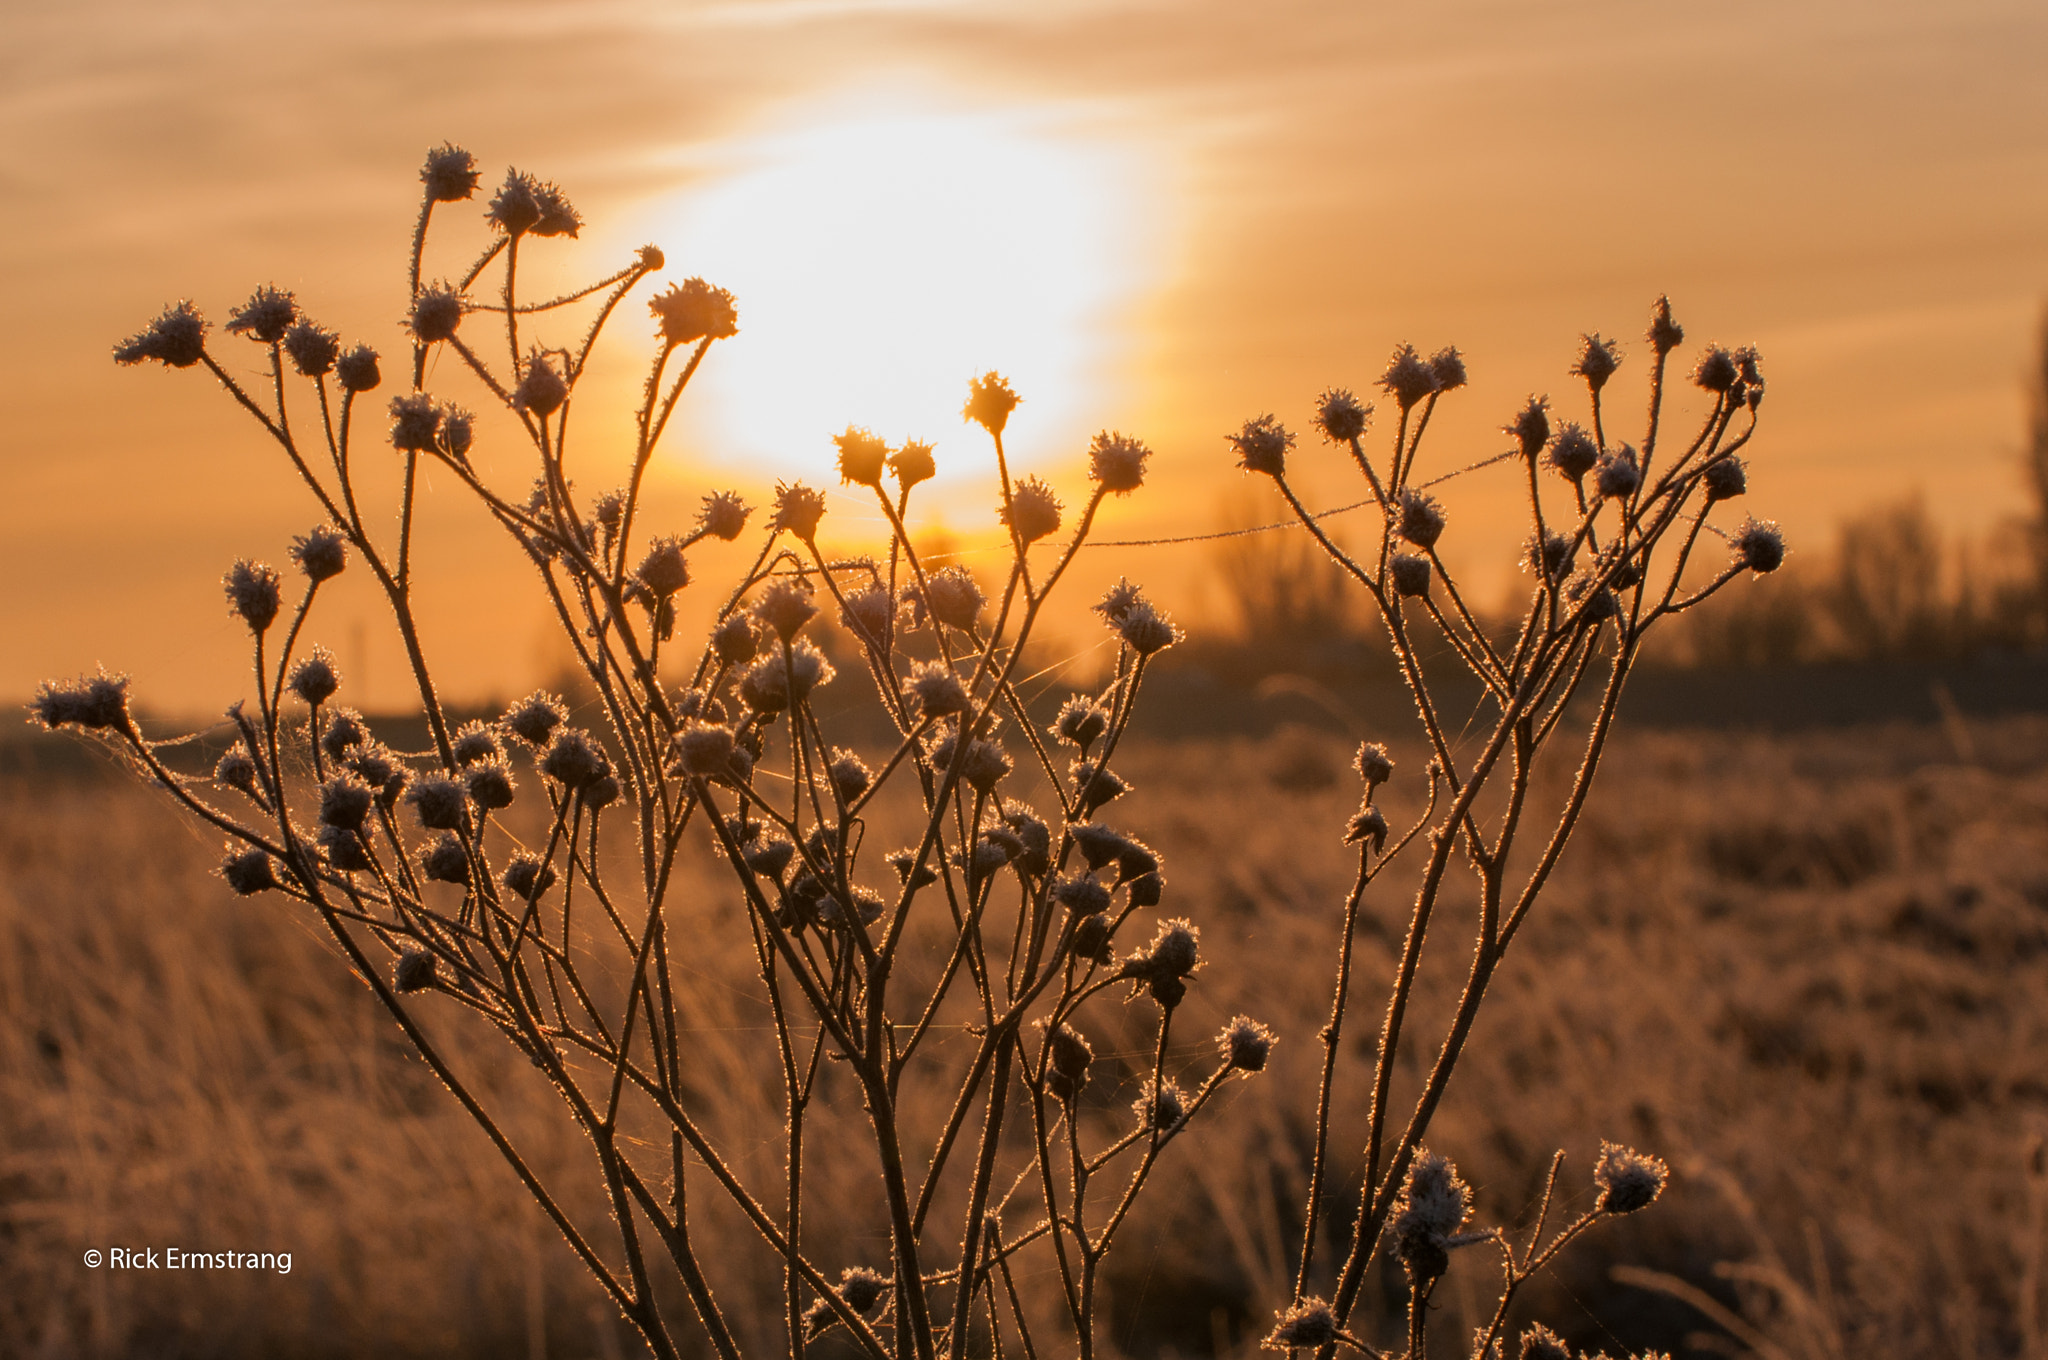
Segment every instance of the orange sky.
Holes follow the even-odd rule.
[[[1597,329],[1631,344],[1617,389],[1633,402],[1647,301],[1668,290],[1693,340],[1758,344],[1771,382],[1749,505],[1817,548],[1839,514],[1919,488],[1944,522],[1975,532],[2018,510],[2024,374],[2048,277],[2048,8],[2030,3],[1450,3],[768,0],[757,3],[442,3],[431,7],[85,0],[4,18],[0,160],[8,201],[4,404],[0,695],[101,663],[136,674],[139,699],[163,709],[215,710],[247,688],[217,576],[237,554],[277,560],[312,520],[281,464],[203,376],[114,368],[109,345],[185,295],[219,322],[258,282],[293,287],[316,317],[395,356],[420,153],[443,138],[561,182],[590,223],[560,268],[596,277],[641,239],[665,245],[674,278],[693,274],[691,231],[712,255],[746,245],[708,204],[763,212],[796,251],[888,218],[856,177],[805,202],[736,190],[777,145],[832,150],[831,129],[896,120],[939,180],[1017,164],[1018,201],[946,221],[987,274],[881,231],[877,297],[918,300],[976,287],[1019,314],[1012,359],[1003,332],[962,320],[956,373],[1023,366],[1019,437],[1049,475],[1080,492],[1077,456],[1098,424],[1137,432],[1158,450],[1152,486],[1108,518],[1112,538],[1209,529],[1246,490],[1219,438],[1247,416],[1274,409],[1300,430],[1321,386],[1369,387],[1396,342],[1463,347],[1474,379],[1437,417],[1435,457],[1448,466],[1498,451],[1497,427],[1531,390],[1565,401],[1578,333]],[[452,494],[425,510],[436,543],[424,564],[453,584],[427,604],[445,674],[463,692],[522,693],[543,658],[539,617],[494,602],[515,565]],[[802,474],[853,409],[777,462],[707,415],[678,431],[656,503],[679,526],[706,489]],[[1478,477],[1458,486],[1446,548],[1490,593],[1513,559],[1505,487]],[[345,592],[314,637],[332,645],[373,702],[399,699],[397,657],[370,602]],[[750,342],[771,376],[791,337],[764,281],[741,296],[730,383]],[[1205,558],[1180,549],[1118,561],[1184,611],[1203,608]],[[989,521],[985,493],[946,490],[936,517],[969,540]],[[887,430],[933,438],[954,467],[985,453],[963,428]],[[648,333],[636,307],[620,330],[628,377]],[[822,300],[835,325],[861,327],[870,304]],[[1356,496],[1333,470],[1308,479],[1323,503]],[[1062,279],[1106,277],[1061,303]],[[955,285],[910,277],[926,258]],[[501,485],[524,478],[507,444]],[[912,194],[903,231],[928,223]]]

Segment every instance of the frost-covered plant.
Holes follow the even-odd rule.
[[[721,491],[689,527],[644,525],[644,477],[692,375],[738,324],[733,297],[695,277],[648,300],[657,342],[627,450],[570,448],[570,418],[592,352],[621,303],[665,264],[654,247],[584,290],[536,302],[519,292],[521,256],[582,223],[558,187],[512,171],[487,205],[488,242],[456,280],[421,279],[436,209],[474,197],[479,177],[469,153],[446,146],[429,154],[410,264],[408,384],[384,406],[393,461],[356,447],[381,357],[308,319],[291,293],[263,287],[226,324],[268,359],[268,384],[247,388],[211,348],[200,312],[181,302],[114,351],[119,362],[207,368],[282,451],[324,518],[290,548],[297,580],[256,561],[234,563],[224,589],[253,641],[253,697],[228,709],[233,742],[207,778],[188,773],[133,718],[125,677],[46,684],[34,717],[100,734],[228,844],[220,872],[237,894],[277,893],[318,918],[421,1056],[486,1134],[655,1355],[740,1351],[766,1331],[714,1286],[736,1244],[708,1238],[701,1186],[747,1224],[780,1269],[778,1346],[794,1357],[833,1327],[878,1360],[1098,1343],[1103,1265],[1155,1167],[1227,1083],[1265,1072],[1275,1035],[1237,1015],[1193,1064],[1174,1059],[1175,1016],[1205,965],[1198,926],[1169,915],[1160,856],[1102,815],[1129,787],[1112,768],[1149,669],[1183,632],[1127,581],[1092,606],[1118,643],[1106,685],[1036,715],[1017,689],[1019,663],[1106,502],[1144,486],[1149,449],[1118,431],[1096,437],[1074,511],[1039,477],[1012,478],[1003,439],[1019,397],[996,373],[973,381],[963,415],[988,435],[1009,565],[998,590],[922,558],[905,524],[913,489],[934,474],[933,449],[849,429],[836,439],[843,483],[871,494],[890,531],[871,557],[822,550],[823,495],[785,483],[697,648],[678,640],[677,596],[699,585],[699,550],[744,537],[756,511]],[[1694,374],[1714,408],[1682,454],[1658,449],[1666,358],[1681,336],[1661,302],[1653,325],[1650,424],[1639,450],[1607,441],[1599,400],[1618,352],[1590,337],[1577,368],[1593,394],[1590,434],[1532,402],[1510,426],[1529,481],[1535,587],[1511,638],[1481,627],[1436,554],[1447,517],[1414,474],[1420,441],[1440,396],[1465,382],[1458,355],[1399,351],[1382,382],[1400,408],[1391,454],[1375,462],[1361,442],[1371,410],[1343,391],[1324,395],[1316,422],[1362,472],[1386,526],[1368,554],[1346,554],[1301,505],[1286,479],[1295,437],[1267,416],[1230,438],[1245,469],[1274,479],[1309,531],[1380,607],[1434,754],[1424,816],[1397,836],[1373,801],[1394,763],[1378,744],[1358,752],[1366,800],[1344,832],[1360,859],[1343,922],[1296,1288],[1267,1345],[1379,1353],[1351,1329],[1367,1264],[1389,1250],[1411,1280],[1406,1346],[1424,1354],[1428,1297],[1455,1249],[1500,1244],[1506,1280],[1479,1354],[1499,1351],[1514,1290],[1584,1228],[1657,1198],[1663,1163],[1608,1145],[1596,1166],[1597,1204],[1547,1243],[1480,1230],[1457,1170],[1422,1145],[1487,987],[1573,830],[1644,630],[1783,556],[1774,528],[1751,521],[1735,531],[1736,561],[1690,595],[1679,582],[1712,505],[1743,490],[1737,461],[1763,390],[1753,353],[1712,350]],[[584,714],[538,692],[489,721],[456,722],[439,697],[415,608],[415,488],[429,466],[455,479],[519,547],[596,700]],[[720,1140],[695,1037],[677,1002],[705,907],[680,869],[686,850],[718,860],[752,960],[749,987],[773,1018],[748,1058],[778,1083],[783,1144],[776,1172]],[[1340,1170],[1328,1119],[1351,992],[1351,943],[1366,888],[1414,844],[1427,848],[1373,1073],[1370,1127]],[[349,707],[334,658],[300,642],[326,581],[366,570],[391,607],[433,749],[396,753]],[[433,1035],[453,1011],[494,1027],[531,1062],[588,1143],[609,1215],[595,1221],[515,1146],[482,1084],[452,1067]],[[1406,1119],[1394,1118],[1394,1062],[1424,941],[1459,851],[1481,890],[1470,982]],[[844,1234],[807,1228],[822,1187],[807,1172],[835,1068],[866,1117],[862,1158],[880,1191],[882,1256],[860,1263]],[[1581,682],[1605,672],[1578,772],[1541,852],[1510,893],[1508,872],[1538,753],[1568,724]],[[423,387],[437,348],[531,452],[531,488],[494,486],[471,455],[487,424]],[[1129,1115],[1088,1090],[1099,1062],[1083,1024],[1121,998],[1152,1018]],[[1469,757],[1451,740],[1424,669],[1426,628],[1485,686],[1497,714],[1492,735]],[[888,737],[867,751],[838,666],[818,640],[821,614],[846,626]],[[1363,1180],[1348,1249],[1333,1273],[1316,1259],[1330,1185]],[[397,524],[375,530],[358,507],[381,466],[397,484]],[[590,312],[567,347],[534,334]],[[884,850],[869,829],[907,825],[908,841]],[[1659,579],[1651,559],[1675,529],[1679,547]]]

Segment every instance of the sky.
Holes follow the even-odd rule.
[[[1796,551],[1822,551],[1841,516],[1915,493],[1952,533],[1983,534],[2024,509],[2017,460],[2048,269],[2048,12],[2037,0],[1511,3],[780,0],[360,4],[15,2],[0,8],[0,193],[6,194],[0,524],[0,696],[100,665],[134,675],[137,701],[162,711],[215,712],[246,690],[247,659],[217,582],[236,556],[278,561],[315,515],[278,454],[203,372],[115,367],[110,346],[185,297],[219,324],[260,283],[293,289],[313,317],[397,356],[422,153],[445,140],[473,150],[492,182],[511,164],[561,184],[587,224],[531,266],[533,287],[606,275],[651,240],[668,254],[664,282],[700,275],[736,293],[741,334],[712,348],[653,476],[650,521],[682,529],[707,491],[732,486],[758,502],[784,477],[830,485],[838,543],[860,547],[875,518],[830,475],[830,435],[850,424],[935,443],[943,474],[919,516],[972,552],[991,541],[988,445],[957,418],[971,374],[1003,370],[1025,396],[1011,430],[1017,459],[1080,499],[1088,437],[1109,426],[1155,449],[1149,486],[1105,515],[1105,538],[1172,537],[1270,517],[1270,494],[1233,469],[1222,436],[1268,410],[1304,434],[1295,462],[1316,505],[1363,495],[1307,430],[1319,390],[1373,387],[1395,345],[1460,346],[1473,381],[1442,406],[1422,457],[1447,471],[1501,451],[1500,425],[1534,392],[1570,413],[1583,394],[1566,372],[1584,331],[1621,339],[1625,365],[1609,391],[1626,436],[1640,398],[1648,303],[1667,292],[1695,347],[1755,343],[1770,381],[1745,509],[1782,522]],[[520,563],[445,479],[424,494],[421,569],[429,652],[455,695],[523,694],[556,658]],[[1517,540],[1512,478],[1478,472],[1447,485],[1446,555],[1485,599],[1509,589]],[[401,699],[399,654],[376,602],[346,579],[309,634],[333,647],[365,707]],[[1126,570],[1192,621],[1218,612],[1213,560],[1200,546],[1095,555],[1076,588]],[[582,401],[627,410],[653,333],[644,308],[629,303]],[[480,202],[443,210],[428,270],[456,271],[483,239]],[[521,449],[487,421],[477,457],[504,489],[526,484]],[[589,488],[603,487],[623,419],[591,417]],[[451,363],[427,375],[434,393],[482,406]],[[216,329],[210,344],[251,375],[261,352]],[[738,567],[739,548],[692,563],[704,581]]]

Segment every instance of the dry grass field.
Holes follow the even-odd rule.
[[[1977,723],[1969,762],[1943,729],[1901,727],[1769,736],[1630,730],[1619,739],[1557,883],[1510,957],[1431,1139],[1476,1187],[1482,1223],[1523,1223],[1553,1149],[1567,1150],[1568,1210],[1585,1205],[1600,1137],[1662,1153],[1676,1173],[1663,1202],[1582,1242],[1516,1306],[1591,1351],[1660,1346],[1679,1356],[1755,1353],[1792,1360],[2043,1355],[2037,1313],[2044,1179],[2030,1142],[2048,1130],[2048,719]],[[236,900],[211,873],[219,850],[141,788],[22,775],[0,786],[0,1347],[8,1356],[611,1356],[637,1353],[584,1272],[322,938],[274,896]],[[1169,910],[1200,923],[1206,961],[1177,1030],[1190,1057],[1238,1010],[1268,1020],[1282,1035],[1268,1079],[1242,1084],[1170,1157],[1110,1281],[1113,1342],[1133,1356],[1250,1354],[1288,1290],[1319,1048],[1352,853],[1337,838],[1358,794],[1337,739],[1295,729],[1269,739],[1189,740],[1129,748],[1119,820],[1165,856]],[[674,899],[698,913],[685,1002],[703,1094],[741,1164],[776,1155],[776,1089],[752,1077],[763,1032],[732,904],[710,878]],[[556,1168],[586,1154],[543,1083],[493,1032],[443,1031],[535,1162]],[[291,1273],[87,1270],[89,1246],[290,1251]],[[735,1235],[717,1280],[737,1328],[773,1345],[780,1277]],[[1434,1326],[1448,1355],[1491,1297],[1498,1259],[1479,1246],[1456,1256]],[[1396,877],[1363,913],[1359,978],[1381,987],[1407,918]],[[1344,1037],[1361,1055],[1338,1093],[1337,1144],[1358,1136],[1379,998],[1366,995]],[[1419,1036],[1465,968],[1460,932],[1445,928],[1428,951]],[[1390,1274],[1357,1330],[1396,1342],[1402,1285]],[[1104,1062],[1096,1093],[1102,1119],[1125,1118],[1138,1076]],[[1653,1272],[1707,1293],[1697,1307],[1646,1287]],[[1411,813],[1399,775],[1384,797],[1390,817]],[[820,1134],[817,1182],[831,1182],[830,1136]],[[859,1223],[864,1186],[849,1185],[843,1217]]]

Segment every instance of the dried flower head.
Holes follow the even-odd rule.
[[[818,525],[826,509],[824,495],[800,483],[788,484],[778,483],[773,529],[778,532],[788,532],[803,542],[809,543],[814,539]]]
[[[1069,698],[1063,706],[1050,730],[1056,737],[1085,751],[1106,733],[1109,717],[1108,711],[1091,698],[1084,695],[1076,695]]]
[[[985,598],[973,576],[965,567],[951,566],[933,573],[927,577],[925,595],[931,616],[940,623],[970,633],[976,626]]]
[[[1534,459],[1550,438],[1550,427],[1546,397],[1531,395],[1524,407],[1513,420],[1503,427],[1503,432],[1515,437],[1522,458]]]
[[[721,778],[729,774],[732,757],[736,748],[733,729],[724,725],[690,720],[674,740],[676,764],[684,775],[695,777]]]
[[[557,727],[568,719],[568,710],[561,697],[538,690],[508,708],[501,720],[505,728],[523,741],[536,748],[546,745]]]
[[[936,475],[936,466],[932,445],[923,441],[907,440],[888,459],[888,466],[895,476],[900,489],[906,491]]]
[[[1600,496],[1610,499],[1625,499],[1633,495],[1641,485],[1641,473],[1632,447],[1624,444],[1598,462],[1595,474],[1595,486]]]
[[[1152,453],[1142,442],[1115,431],[1102,431],[1095,436],[1090,447],[1090,477],[1106,493],[1127,494],[1143,485],[1146,461]]]
[[[1393,1224],[1397,1254],[1417,1281],[1436,1279],[1448,1267],[1448,1249],[1463,1243],[1458,1236],[1472,1209],[1470,1191],[1448,1159],[1424,1149],[1418,1149],[1410,1166],[1407,1183],[1397,1204]]]
[[[244,559],[236,562],[223,577],[223,584],[230,611],[243,619],[255,634],[260,635],[273,623],[279,611],[281,600],[281,577],[272,567]]]
[[[236,849],[231,842],[218,872],[236,894],[245,896],[280,887],[270,855],[260,849]]]
[[[347,566],[346,538],[337,529],[325,524],[314,527],[305,535],[294,539],[290,554],[305,575],[314,582],[323,582],[341,574]]]
[[[1077,759],[1070,764],[1069,771],[1076,790],[1076,804],[1081,816],[1091,816],[1103,805],[1128,792],[1131,786],[1113,772],[1103,767],[1099,761]]]
[[[963,419],[982,425],[991,434],[998,437],[1003,433],[1010,415],[1021,400],[1002,376],[992,371],[970,381],[970,397],[963,410]]]
[[[428,152],[420,174],[428,201],[438,203],[461,201],[471,198],[479,184],[479,173],[473,157],[465,150],[446,143]]]
[[[855,1313],[867,1314],[890,1288],[890,1279],[869,1268],[856,1266],[842,1269],[840,1284],[834,1289]]]
[[[377,743],[366,742],[350,750],[346,764],[348,769],[375,791],[380,804],[388,809],[395,803],[410,781],[411,773],[389,748]]]
[[[1276,1327],[1262,1342],[1262,1348],[1289,1351],[1299,1349],[1318,1350],[1335,1342],[1341,1334],[1334,1312],[1329,1304],[1320,1298],[1306,1298],[1276,1313]]]
[[[500,810],[511,805],[515,796],[515,784],[509,763],[503,756],[494,756],[479,761],[467,769],[464,779],[469,796],[479,809],[487,813]]]
[[[885,585],[874,583],[845,593],[842,598],[840,622],[865,643],[874,646],[887,646],[896,606],[894,600]]]
[[[1660,296],[1653,305],[1651,321],[1647,331],[1647,338],[1660,357],[1683,343],[1685,331],[1673,318],[1668,297]]]
[[[539,184],[534,178],[514,170],[508,170],[505,181],[490,203],[487,212],[487,219],[511,237],[517,237],[532,229],[540,220],[542,211],[538,196]]]
[[[572,791],[581,789],[593,783],[610,769],[608,757],[587,732],[577,728],[565,728],[555,735],[539,765],[542,774]]]
[[[1539,535],[1533,534],[1523,545],[1521,567],[1545,580],[1553,580],[1563,575],[1570,565],[1572,554],[1572,542],[1560,533],[1548,532]]]
[[[442,774],[430,774],[418,781],[407,794],[407,800],[413,805],[422,826],[427,829],[452,831],[461,828],[467,810],[468,796],[464,784]]]
[[[266,285],[257,289],[243,306],[232,314],[225,327],[228,331],[246,335],[253,340],[265,344],[278,344],[299,315],[294,296],[291,292]]]
[[[362,827],[374,805],[375,793],[371,785],[351,771],[335,775],[322,784],[318,815],[321,825],[336,827],[353,832]]]
[[[464,300],[458,290],[444,281],[425,286],[414,299],[407,321],[408,328],[418,343],[425,345],[449,340],[457,333],[465,309]]]
[[[1781,530],[1775,522],[1758,520],[1752,517],[1746,520],[1731,540],[1736,559],[1745,567],[1759,574],[1767,574],[1781,567],[1787,551]]]
[[[421,864],[424,875],[429,881],[453,883],[467,886],[471,880],[468,855],[460,839],[452,833],[444,833],[421,852]]]
[[[758,649],[753,629],[746,615],[735,613],[726,617],[712,635],[713,651],[721,665],[727,667],[743,664],[753,659]]]
[[[799,640],[790,645],[787,665],[782,651],[772,652],[754,663],[741,679],[739,693],[742,701],[757,712],[771,714],[779,712],[802,700],[818,687],[830,682],[836,672],[822,654],[807,641]]]
[[[1225,437],[1238,455],[1238,465],[1248,472],[1265,474],[1278,479],[1284,477],[1286,454],[1294,445],[1295,438],[1273,414],[1269,413],[1246,421],[1238,433]]]
[[[1420,554],[1397,552],[1390,557],[1388,572],[1397,595],[1412,598],[1423,597],[1429,593],[1433,569],[1429,558]]]
[[[501,880],[505,888],[514,896],[530,902],[536,900],[550,888],[557,877],[553,868],[536,855],[526,852],[521,852],[515,855],[504,871]]]
[[[654,540],[636,570],[634,579],[655,601],[666,600],[688,585],[690,577],[681,539],[675,536],[664,536]]]
[[[966,712],[969,706],[969,697],[963,684],[951,668],[942,662],[914,663],[904,687],[904,697],[924,719],[932,719]]]
[[[999,508],[999,516],[1003,523],[1013,529],[1022,542],[1029,544],[1057,532],[1062,522],[1062,503],[1052,487],[1034,475],[1018,481],[1013,487],[1009,505]]]
[[[1162,1081],[1148,1078],[1140,1095],[1132,1104],[1142,1128],[1165,1134],[1177,1130],[1187,1117],[1188,1098],[1177,1082],[1169,1078]]]
[[[732,292],[711,285],[702,278],[693,277],[650,300],[650,309],[658,323],[660,334],[668,345],[682,345],[731,337],[738,333],[735,300]]]
[[[1318,397],[1316,423],[1324,438],[1334,443],[1342,443],[1359,438],[1364,432],[1374,408],[1368,403],[1361,403],[1349,389],[1334,388],[1326,390]]]
[[[1156,935],[1146,950],[1146,962],[1154,973],[1180,978],[1188,977],[1199,968],[1199,929],[1186,919],[1176,918],[1161,922]]]
[[[320,738],[321,749],[329,759],[338,762],[343,761],[351,749],[369,742],[370,735],[361,715],[351,708],[339,708],[330,713]]]
[[[1384,815],[1371,801],[1369,794],[1358,810],[1347,822],[1344,838],[1345,844],[1369,844],[1374,855],[1382,854],[1390,829]]]
[[[1065,1023],[1052,1027],[1047,1037],[1048,1086],[1056,1097],[1063,1101],[1071,1101],[1085,1085],[1089,1068],[1094,1058],[1091,1046],[1080,1032]]]
[[[1140,601],[1127,610],[1116,627],[1125,644],[1141,657],[1149,657],[1182,640],[1184,634],[1165,613],[1147,601]]]
[[[960,767],[962,779],[979,793],[986,795],[992,791],[997,783],[1012,771],[1013,762],[1000,742],[992,738],[970,740]]]
[[[371,390],[380,385],[381,379],[376,351],[366,344],[358,344],[338,359],[336,366],[337,377],[344,390],[351,394]]]
[[[338,826],[328,825],[320,829],[316,841],[331,867],[342,872],[362,872],[372,869],[372,862],[358,833]]]
[[[874,774],[856,753],[840,748],[834,748],[832,760],[827,770],[827,775],[840,802],[850,804],[866,792],[873,782]]]
[[[298,662],[290,672],[287,683],[292,692],[304,703],[316,707],[325,702],[337,692],[340,684],[340,676],[332,655],[325,647],[316,645],[310,655]]]
[[[1219,1052],[1229,1068],[1246,1072],[1258,1072],[1264,1069],[1276,1038],[1270,1027],[1241,1014],[1232,1019],[1218,1035]]]
[[[838,453],[838,463],[843,483],[859,484],[879,489],[889,452],[885,442],[865,428],[849,426],[844,432],[833,437]]]
[[[1379,743],[1362,743],[1354,757],[1353,766],[1366,785],[1368,794],[1391,778],[1394,768],[1394,764],[1385,746]]]
[[[126,729],[130,724],[127,703],[128,676],[109,676],[103,671],[96,675],[67,682],[47,681],[40,686],[31,706],[36,720],[49,730],[72,724],[89,730]]]
[[[453,740],[452,752],[457,763],[464,766],[502,757],[503,747],[496,728],[479,720],[470,720],[459,727]]]
[[[1420,357],[1412,345],[1404,344],[1395,351],[1380,381],[1382,388],[1395,398],[1404,412],[1422,398],[1437,392],[1440,379],[1431,364]]]
[[[1583,335],[1581,352],[1569,372],[1584,379],[1592,392],[1597,394],[1619,367],[1620,359],[1617,342],[1600,338],[1597,333]]]
[[[1638,1153],[1634,1149],[1603,1141],[1594,1172],[1594,1182],[1600,1193],[1598,1208],[1602,1213],[1625,1214],[1647,1207],[1660,1196],[1668,1180],[1668,1167],[1661,1159]]]
[[[212,779],[219,785],[239,791],[261,804],[266,803],[257,786],[258,770],[245,745],[238,741],[224,752],[215,766]]]
[[[402,452],[429,452],[435,449],[443,410],[431,397],[423,393],[412,393],[393,398],[388,409],[393,420],[389,437],[395,449]]]
[[[142,331],[115,345],[114,356],[117,363],[129,365],[154,359],[174,368],[190,367],[200,362],[204,354],[204,338],[207,324],[190,301],[181,301],[168,307]]]
[[[1691,380],[1704,390],[1724,395],[1740,381],[1739,368],[1733,355],[1727,349],[1713,345],[1701,357],[1694,369]]]
[[[753,614],[756,620],[767,626],[785,641],[791,640],[818,613],[813,590],[808,581],[801,577],[780,577],[771,582],[763,591],[753,606]]]
[[[1574,482],[1579,481],[1599,463],[1600,455],[1596,443],[1584,428],[1575,422],[1566,422],[1559,429],[1549,445],[1547,461],[1560,475]]]
[[[1728,455],[1709,463],[1703,471],[1702,484],[1706,498],[1710,503],[1742,496],[1747,491],[1746,466],[1740,458]]]
[[[543,419],[553,415],[568,399],[570,392],[569,385],[547,354],[536,348],[529,354],[521,381],[512,395],[517,408]]]
[[[1445,518],[1441,504],[1435,498],[1414,489],[1403,490],[1396,499],[1397,521],[1397,532],[1402,539],[1426,550],[1432,547],[1440,537],[1445,525]]]
[[[1572,1360],[1570,1349],[1563,1340],[1547,1328],[1539,1324],[1533,1324],[1523,1335],[1519,1360]]]
[[[1429,366],[1437,384],[1436,390],[1440,393],[1450,391],[1465,385],[1468,379],[1467,370],[1461,354],[1455,346],[1447,346],[1430,357]]]
[[[309,378],[318,378],[333,370],[339,355],[339,338],[337,334],[303,317],[286,330],[282,340],[283,348],[298,373]]]
[[[1106,626],[1113,629],[1118,627],[1133,608],[1145,602],[1140,588],[1121,576],[1118,581],[1106,591],[1099,601],[1089,608],[1102,618]]]
[[[394,969],[394,988],[398,993],[409,994],[433,987],[437,974],[438,960],[436,955],[424,949],[412,949],[402,953]]]
[[[1077,918],[1085,918],[1107,912],[1111,904],[1111,895],[1108,889],[1090,873],[1075,872],[1062,876],[1054,885],[1050,896]]]
[[[704,498],[698,522],[700,532],[725,541],[733,541],[741,535],[752,510],[736,491],[720,491]]]

